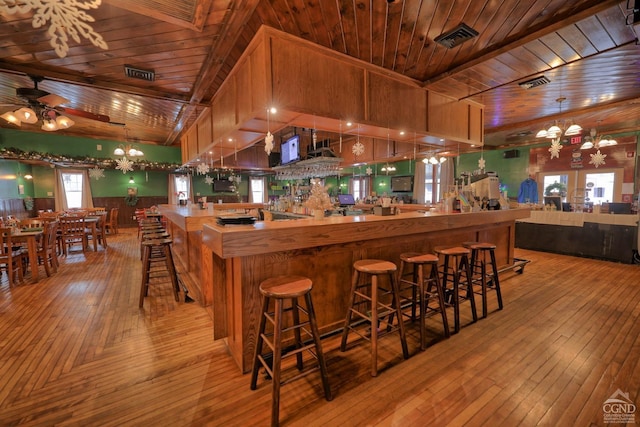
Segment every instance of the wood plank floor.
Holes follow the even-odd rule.
[[[531,260],[522,274],[504,273],[502,282],[505,310],[495,311],[495,300],[490,301],[490,316],[471,325],[465,306],[462,332],[444,341],[435,317],[430,320],[431,344],[425,352],[419,351],[417,326],[408,324],[410,359],[402,360],[398,338],[389,335],[381,340],[379,377],[370,378],[368,346],[363,342],[343,353],[338,350],[338,336],[323,340],[334,399],[326,403],[316,374],[283,386],[281,396],[281,425],[308,426],[539,425],[604,425],[602,404],[619,389],[640,406],[640,266],[620,264],[520,250],[515,255]],[[60,272],[35,284],[21,284],[10,288],[4,273],[0,285],[0,425],[115,426],[139,425],[176,426],[232,426],[269,425],[271,385],[261,377],[256,391],[249,390],[249,375],[241,375],[222,342],[212,340],[211,315],[196,303],[175,303],[169,282],[152,288],[142,310],[137,307],[141,266],[135,229],[109,238],[109,250],[74,254],[62,259]]]

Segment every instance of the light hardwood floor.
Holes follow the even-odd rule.
[[[431,345],[420,353],[417,326],[408,324],[410,359],[403,361],[397,337],[389,336],[381,340],[379,377],[369,377],[368,347],[364,342],[343,353],[339,351],[338,336],[323,340],[334,400],[325,402],[319,379],[315,374],[281,387],[281,424],[295,426],[537,425],[570,426],[604,425],[602,404],[619,389],[640,406],[640,267],[522,250],[516,255],[530,260],[522,275],[507,273],[501,276],[505,309],[498,312],[491,300],[489,317],[471,325],[465,313],[462,332],[443,341],[435,316],[431,321]],[[22,284],[10,288],[4,273],[0,287],[0,425],[151,426],[232,426],[269,425],[271,386],[261,375],[256,392],[249,390],[249,375],[241,375],[222,341],[213,342],[211,315],[196,303],[175,303],[169,283],[151,289],[142,309],[137,308],[141,266],[135,230],[126,230],[109,240],[108,251],[77,253],[61,259],[60,272],[35,284]]]

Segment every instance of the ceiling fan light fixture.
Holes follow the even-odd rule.
[[[12,112],[8,111],[0,115],[1,119],[2,118],[8,122],[14,124],[18,126],[21,126],[21,122],[17,116]]]
[[[114,150],[113,154],[117,156],[124,156],[125,154],[125,152],[123,148],[119,147]]]
[[[447,159],[447,158],[443,156],[444,157],[440,157],[439,159],[439,163],[441,164],[444,163]]]
[[[56,122],[54,120],[50,120],[47,119],[43,120],[43,124],[41,127],[42,130],[47,131],[54,131],[58,130],[58,126]]]
[[[74,125],[76,123],[68,117],[63,115],[60,115],[56,117],[56,123],[58,127],[58,129],[66,129]]]
[[[434,156],[431,156],[429,159],[429,163],[433,165],[437,165],[439,163],[438,159]]]
[[[14,115],[22,122],[32,124],[37,123],[38,119],[37,115],[34,110],[28,107],[22,107],[14,112]]]

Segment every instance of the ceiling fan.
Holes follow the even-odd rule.
[[[50,93],[38,88],[38,84],[45,79],[41,76],[28,75],[34,84],[33,88],[20,87],[16,89],[16,96],[28,104],[16,110],[6,112],[0,116],[7,121],[21,127],[22,123],[36,124],[39,120],[43,120],[42,129],[48,131],[52,131],[69,128],[76,123],[66,115],[76,116],[103,122],[110,123],[110,118],[106,115],[96,114],[81,110],[61,106],[70,102],[69,100],[59,95]],[[2,104],[19,106],[22,104]]]

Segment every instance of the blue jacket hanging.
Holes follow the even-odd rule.
[[[530,178],[528,178],[522,182],[520,186],[518,197],[517,199],[519,203],[538,203],[538,195],[537,182]]]

